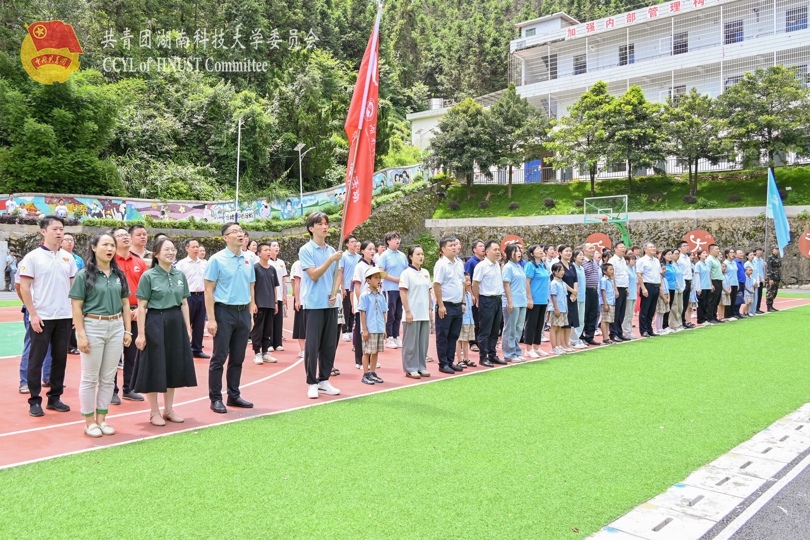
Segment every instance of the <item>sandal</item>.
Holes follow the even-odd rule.
[[[160,412],[156,413],[155,413],[150,416],[150,421],[153,425],[158,426],[165,426],[166,424]]]
[[[471,360],[467,360],[466,363],[467,366],[470,367],[478,367],[476,363],[475,362]]]
[[[331,371],[331,376],[339,376],[340,374],[339,370],[337,368],[333,368]]]

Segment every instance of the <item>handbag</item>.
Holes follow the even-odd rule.
[[[736,305],[742,305],[745,303],[744,300],[744,286],[737,292],[736,301]]]

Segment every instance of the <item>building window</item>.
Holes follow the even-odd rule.
[[[810,83],[810,76],[808,73],[808,65],[806,64],[799,65],[793,66],[792,70],[794,71],[796,79],[802,83],[806,86]]]
[[[542,60],[549,74],[549,80],[553,80],[557,79],[557,54],[542,56]]]
[[[619,65],[622,66],[634,63],[634,44],[630,44],[628,45],[624,45],[619,47]]]
[[[789,32],[807,29],[807,6],[786,10],[785,32]]]
[[[688,44],[688,32],[682,32],[674,34],[673,39],[673,55],[687,53],[689,49]]]
[[[627,163],[623,161],[621,162],[617,162],[609,164],[608,171],[610,173],[623,173],[627,171]]]
[[[741,80],[743,76],[742,75],[738,75],[738,76],[727,77],[724,82],[724,90],[726,90]]]
[[[536,28],[529,28],[524,30],[524,37],[531,37],[536,35]]]
[[[676,107],[679,103],[680,97],[686,94],[686,85],[680,85],[670,88],[670,95],[673,103]]]
[[[574,75],[583,74],[587,72],[587,65],[586,54],[581,54],[583,55],[578,55],[573,57],[574,71]]]
[[[724,28],[724,33],[725,37],[724,44],[732,44],[741,42],[744,40],[743,23],[742,19],[725,23]]]

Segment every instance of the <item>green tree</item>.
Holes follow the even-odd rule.
[[[533,159],[539,158],[549,131],[549,122],[546,114],[532,106],[527,99],[520,97],[517,93],[514,84],[510,84],[507,90],[491,107],[488,113],[490,133],[492,138],[495,155],[495,161],[498,167],[508,167],[508,198],[512,198],[512,179],[513,167]]]
[[[467,185],[467,196],[470,198],[476,164],[481,171],[487,171],[495,163],[495,159],[487,114],[481,105],[468,98],[449,110],[440,121],[437,131],[431,141],[431,153],[427,160],[430,167],[437,168],[443,167],[459,177],[464,177]]]
[[[612,101],[605,109],[605,128],[609,149],[608,153],[609,161],[624,161],[627,165],[628,194],[632,194],[632,176],[634,167],[650,166],[664,159],[663,144],[664,137],[661,126],[660,105],[647,102],[641,87],[632,86],[621,97]]]
[[[561,118],[557,123],[558,129],[552,132],[552,141],[548,146],[555,154],[551,161],[557,166],[574,167],[588,171],[591,189],[591,196],[595,196],[595,179],[606,162],[610,150],[604,124],[607,110],[617,98],[607,93],[607,84],[599,80],[570,107],[568,115]]]
[[[722,134],[723,126],[718,114],[716,101],[708,95],[698,93],[695,87],[690,92],[675,99],[668,98],[661,117],[665,137],[664,142],[664,149],[668,155],[678,158],[687,164],[688,168],[689,191],[690,195],[696,195],[698,187],[697,177],[699,159],[705,159],[715,164],[728,154]]]
[[[729,129],[729,137],[736,142],[736,149],[745,156],[747,162],[759,163],[762,151],[768,155],[768,166],[773,166],[776,155],[792,151],[805,154],[810,143],[808,124],[810,120],[810,101],[803,80],[798,79],[794,72],[782,66],[775,66],[765,69],[759,68],[753,73],[746,73],[740,81],[724,91],[718,99],[722,113]]]

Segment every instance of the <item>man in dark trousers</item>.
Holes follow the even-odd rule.
[[[504,365],[508,363],[497,356],[496,349],[498,334],[502,320],[502,297],[504,293],[502,274],[498,259],[500,255],[500,246],[496,240],[488,240],[485,245],[485,258],[476,266],[472,279],[472,293],[475,303],[479,306],[480,324],[480,331],[478,338],[480,364],[486,367],[494,367],[494,364]]]
[[[586,280],[585,315],[584,316],[584,327],[582,335],[582,340],[589,345],[599,345],[594,339],[599,311],[599,296],[600,270],[599,263],[594,259],[595,247],[592,243],[585,243],[583,246],[583,253],[585,257],[582,266],[585,272]]]
[[[465,274],[469,275],[471,282],[475,268],[485,257],[485,244],[483,240],[478,239],[473,242],[471,247],[473,254],[466,262],[464,268]],[[477,342],[480,326],[480,317],[477,303],[473,300],[472,307],[472,313],[474,322],[475,336],[475,340],[470,341],[471,350],[475,351],[478,349]]]
[[[774,301],[778,294],[781,277],[781,260],[779,254],[779,248],[775,246],[772,249],[772,254],[768,257],[767,264],[767,276],[768,284],[766,302],[768,312],[780,311],[773,306]]]
[[[645,255],[637,261],[635,268],[637,274],[641,297],[641,304],[639,314],[639,327],[642,337],[654,337],[660,335],[653,332],[653,320],[660,291],[661,279],[661,270],[660,261],[656,257],[656,250],[654,244],[647,242],[644,246]]]
[[[456,256],[455,238],[446,237],[441,239],[440,246],[441,257],[434,267],[433,284],[437,307],[436,332],[436,347],[440,372],[449,374],[453,374],[464,369],[454,361],[456,346],[461,329],[464,311],[464,265]]]
[[[229,222],[222,225],[221,232],[226,248],[211,257],[205,274],[205,293],[206,309],[209,318],[207,328],[213,339],[213,353],[209,368],[209,396],[214,413],[228,413],[222,401],[222,379],[224,364],[228,359],[227,378],[227,405],[242,408],[252,408],[253,404],[243,399],[239,388],[243,363],[249,335],[253,321],[255,270],[242,248],[244,232],[236,222]]]
[[[254,288],[255,304],[253,311],[253,329],[250,336],[254,354],[254,363],[260,365],[264,363],[276,363],[277,359],[269,354],[274,326],[274,320],[279,308],[276,302],[276,295],[279,284],[276,268],[270,263],[271,253],[271,248],[269,244],[263,243],[257,247],[258,261],[254,265],[256,280]]]
[[[191,348],[195,358],[210,359],[210,356],[203,352],[203,338],[206,314],[205,299],[204,295],[205,287],[204,278],[208,263],[205,259],[199,257],[199,242],[193,238],[185,240],[184,247],[188,256],[177,263],[176,268],[185,274],[191,295],[188,299],[189,318],[191,323],[192,333]]]
[[[131,390],[132,380],[138,352],[135,342],[139,334],[139,327],[137,319],[137,311],[138,300],[135,295],[142,275],[148,270],[146,261],[131,251],[131,236],[126,228],[118,228],[112,231],[116,241],[116,254],[114,258],[116,263],[126,276],[130,294],[129,299],[131,311],[131,324],[132,340],[129,346],[124,348],[123,357],[123,399],[135,401],[144,401],[143,396]],[[120,405],[119,388],[117,384],[117,373],[116,371],[114,392],[111,404]]]

